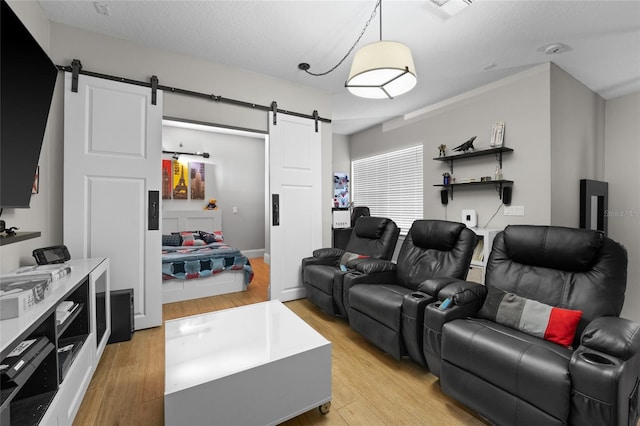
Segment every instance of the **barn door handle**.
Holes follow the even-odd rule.
[[[148,191],[148,230],[159,230],[159,191]]]
[[[279,226],[279,194],[272,194],[272,225],[275,226]]]

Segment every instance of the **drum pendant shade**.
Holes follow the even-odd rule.
[[[393,98],[409,91],[416,85],[417,81],[414,63],[410,49],[404,44],[393,41],[379,41],[366,45],[356,52],[347,81],[345,85],[352,94],[361,97],[374,99]]]

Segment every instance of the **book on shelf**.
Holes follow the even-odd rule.
[[[10,273],[0,276],[0,281],[5,282],[49,279],[47,280],[54,281],[60,279],[71,273],[71,266],[64,264],[52,264],[50,265],[43,265],[27,266],[21,267]]]
[[[56,325],[60,325],[72,314],[78,305],[78,304],[71,301],[62,301],[56,308],[56,314],[55,312],[56,320]]]
[[[21,315],[25,312],[33,308],[45,298],[50,292],[50,279],[42,279],[15,281],[5,281],[0,278],[0,320],[15,318]]]

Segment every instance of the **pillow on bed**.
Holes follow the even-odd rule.
[[[225,241],[223,236],[222,231],[215,231],[212,233],[210,233],[202,231],[198,231],[199,234],[201,239],[203,240],[208,244],[217,242],[221,242]]]
[[[162,235],[162,246],[180,246],[182,242],[181,238],[179,234],[171,234],[169,235]]]
[[[206,242],[201,239],[199,232],[192,232],[188,231],[186,232],[180,232],[180,236],[182,239],[182,246],[199,246],[206,245]]]

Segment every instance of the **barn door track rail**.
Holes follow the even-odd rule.
[[[315,131],[318,132],[318,122],[331,123],[331,119],[321,117],[316,109],[312,114],[306,114],[278,108],[276,100],[267,106],[229,98],[218,95],[199,92],[170,86],[160,85],[158,77],[153,74],[148,82],[84,70],[79,59],[73,59],[70,66],[55,65],[59,71],[72,72],[72,92],[78,93],[78,81],[79,75],[85,75],[150,88],[152,93],[152,104],[156,105],[157,90],[161,90],[172,93],[206,99],[217,102],[269,112],[273,112],[273,125],[277,125],[277,114],[279,113],[314,120],[315,122]]]

